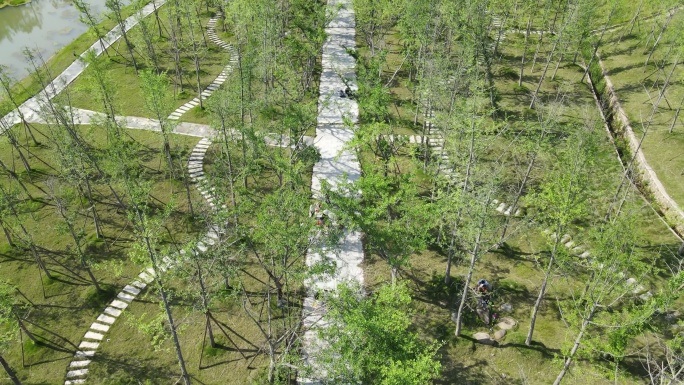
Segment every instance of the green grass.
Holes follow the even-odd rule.
[[[604,63],[618,95],[638,138],[642,136],[661,88],[672,67],[671,59],[667,59],[667,63],[661,73],[655,66],[656,63],[660,64],[668,50],[666,41],[661,42],[648,67],[643,67],[650,49],[644,45],[646,38],[642,35],[630,36],[617,43],[623,31],[619,30],[609,36],[601,52]],[[650,165],[654,170],[670,195],[680,207],[684,207],[684,155],[684,116],[680,116],[672,132],[668,133],[677,109],[684,97],[684,86],[681,82],[684,72],[680,65],[672,75],[671,84],[667,89],[665,97],[660,104],[643,142],[642,149]],[[680,11],[671,23],[684,22],[684,14]],[[646,34],[652,23],[643,23],[642,32]]]
[[[21,221],[38,245],[40,253],[54,277],[51,281],[43,277],[45,299],[38,270],[30,253],[22,248],[9,246],[4,236],[0,240],[0,280],[13,284],[35,305],[27,315],[27,320],[60,336],[52,335],[33,326],[28,327],[68,350],[63,352],[43,346],[31,346],[26,356],[27,367],[22,369],[20,344],[13,344],[3,355],[18,372],[20,379],[25,383],[53,383],[63,376],[75,348],[66,341],[77,345],[89,326],[121,287],[133,280],[141,270],[127,257],[131,246],[131,228],[125,214],[119,211],[107,189],[98,182],[93,184],[99,214],[103,223],[104,241],[95,241],[92,219],[82,214],[77,222],[84,224],[88,242],[87,254],[92,258],[93,271],[106,293],[97,293],[91,285],[85,272],[76,260],[70,236],[58,230],[61,220],[54,206],[41,190],[46,190],[48,179],[56,177],[56,156],[47,139],[39,135],[44,144],[30,147],[29,161],[35,169],[32,174],[33,182],[28,181],[28,175],[16,169],[34,197],[34,201],[24,200],[21,206]],[[159,173],[160,159],[161,135],[144,131],[128,131],[129,135],[140,144],[138,158],[149,170],[152,183],[152,196],[160,205],[175,200],[178,205],[168,221],[169,234],[174,238],[164,237],[163,242],[167,244],[181,242],[201,230],[188,217],[184,190],[180,182],[166,179],[165,173]],[[172,146],[176,158],[184,164],[197,139],[173,135]],[[81,132],[95,148],[101,148],[106,140],[103,132],[83,126]],[[18,164],[18,158],[4,141],[0,145],[0,156],[6,164]],[[48,134],[45,126],[35,125],[34,130]],[[202,198],[193,190],[193,200],[197,202]],[[8,188],[9,179],[4,177],[0,183]],[[23,130],[16,129],[21,140],[24,144]]]
[[[7,6],[17,6],[29,3],[32,1],[30,0],[3,0],[1,1],[0,2],[0,9],[1,9]]]
[[[114,99],[117,113],[126,116],[136,116],[154,118],[153,114],[145,108],[144,98],[140,86],[140,82],[128,53],[123,43],[114,45],[107,50],[108,56],[104,53],[99,59],[104,61],[108,77],[112,82],[115,92]],[[173,100],[165,114],[169,114],[182,105],[199,95],[194,63],[188,51],[182,55],[181,64],[183,69],[182,84],[174,79],[175,68],[171,54],[171,43],[166,35],[162,38],[156,37],[154,43],[160,65],[160,71],[166,73],[169,77],[170,81],[167,87],[168,95],[174,95]],[[207,40],[207,47],[200,59],[200,87],[202,92],[215,79],[228,62],[229,56],[226,51]],[[89,75],[92,71],[89,67],[69,88],[72,93],[72,102],[75,107],[98,111],[103,111],[103,107],[86,85],[90,84]],[[136,45],[140,47],[142,53],[145,50],[139,27],[134,27],[130,33],[130,39],[137,41]],[[153,64],[149,60],[145,61],[139,53],[136,58],[140,70],[154,70]],[[204,28],[211,15],[205,12],[200,19]],[[162,17],[162,30],[169,31],[166,18]],[[196,29],[196,37],[201,38],[200,29]],[[156,23],[154,29],[151,33],[156,34]]]

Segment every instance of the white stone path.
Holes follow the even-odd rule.
[[[155,279],[157,272],[150,266],[139,274],[137,279],[124,287],[91,325],[89,330],[85,333],[78,347],[79,349],[74,356],[67,369],[65,385],[78,384],[85,384],[89,371],[88,367],[96,353],[106,334],[122,313],[140,293],[149,284]],[[212,190],[208,188],[204,182],[203,162],[206,152],[211,144],[210,138],[202,138],[194,148],[189,158],[188,166],[189,174],[199,191],[207,201],[210,207],[216,209],[216,200]],[[216,243],[219,237],[218,232],[212,228],[196,246],[196,252],[204,252],[208,249],[208,245],[212,245]],[[158,264],[158,268],[163,272],[172,267],[174,263],[169,256],[165,256]]]
[[[210,19],[207,25],[207,35],[212,42],[230,53],[230,58],[229,63],[218,76],[201,94],[202,100],[206,100],[214,92],[226,81],[228,76],[232,71],[233,67],[237,62],[237,51],[228,43],[221,40],[218,36],[215,29],[217,21],[223,16],[220,12],[217,15]],[[199,105],[200,101],[199,97],[195,97],[195,98],[181,106],[169,115],[168,119],[173,120],[178,120],[180,117],[191,109]]]
[[[356,91],[355,70],[355,59],[346,52],[346,48],[355,49],[355,21],[351,0],[328,0],[328,12],[335,16],[326,29],[327,39],[323,47],[322,60],[322,70],[319,95],[319,112],[315,144],[322,157],[313,169],[312,188],[315,196],[321,193],[321,183],[324,179],[334,188],[341,182],[357,180],[360,176],[360,165],[355,153],[346,148],[348,143],[354,136],[352,129],[344,125],[345,117],[355,124],[358,119],[358,106],[355,100],[348,98],[341,98],[338,93],[348,87]],[[324,258],[328,258],[335,262],[337,269],[334,276],[307,282],[309,296],[304,300],[303,323],[304,332],[303,341],[303,358],[306,364],[312,371],[306,379],[301,375],[298,379],[298,384],[317,384],[323,382],[326,376],[326,372],[316,365],[316,354],[324,344],[318,337],[318,328],[325,327],[322,318],[325,312],[323,304],[315,298],[314,293],[323,290],[335,290],[338,284],[347,281],[363,282],[363,271],[360,265],[363,259],[363,252],[360,233],[355,231],[346,233],[335,251],[308,252],[307,264],[312,265]]]
[[[51,99],[61,92],[83,72],[88,65],[82,60],[75,60],[43,90],[19,106],[21,113],[15,109],[5,116],[0,118],[0,134],[4,133],[4,129],[15,125],[21,123],[21,114],[23,114],[25,119],[30,122],[41,122],[42,120],[39,113],[42,105],[41,99]],[[117,41],[121,36],[120,27],[116,26],[106,34],[103,40],[103,44],[98,41],[94,42],[87,50],[80,55],[80,58],[84,58],[89,51],[93,51],[98,56],[103,53],[103,45],[105,49],[109,47]],[[136,25],[142,19],[164,4],[168,0],[156,0],[142,8],[140,12],[131,16],[124,21],[124,31],[128,31]]]

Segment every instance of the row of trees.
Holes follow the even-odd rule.
[[[565,363],[555,383],[560,383],[579,353],[608,352],[617,374],[631,340],[652,325],[657,311],[665,311],[681,293],[681,262],[671,265],[669,286],[679,288],[644,304],[635,299],[629,277],[646,278],[653,272],[638,248],[629,192],[618,187],[628,175],[601,173],[610,183],[599,183],[592,177],[601,171],[597,155],[601,134],[598,122],[585,117],[569,122],[564,118],[570,111],[595,107],[576,105],[572,99],[577,93],[573,86],[564,85],[549,94],[548,85],[565,65],[591,60],[603,42],[607,28],[623,20],[633,10],[623,2],[612,2],[600,9],[594,1],[538,2],[475,1],[466,4],[438,1],[377,1],[354,1],[358,29],[369,51],[358,55],[361,120],[354,145],[378,161],[364,163],[362,180],[348,188],[362,190],[362,201],[358,203],[338,197],[349,221],[367,233],[366,248],[389,263],[394,283],[400,271],[430,246],[439,246],[446,260],[444,281],[451,283],[453,262],[463,263],[458,295],[450,305],[456,325],[456,337],[461,334],[474,273],[483,256],[528,229],[531,222],[556,235],[538,258],[541,273],[525,344],[533,344],[537,316],[556,275],[565,276],[573,299],[560,304],[564,320],[574,333],[574,341],[563,351]],[[501,106],[497,77],[499,68],[510,65],[501,48],[514,49],[519,58],[518,85],[527,77],[535,76],[525,115],[534,119],[515,118],[521,107]],[[421,165],[407,165],[402,142],[382,139],[399,128],[409,127],[444,143],[441,153],[434,153],[425,140],[416,156]],[[569,253],[560,237],[583,221],[593,224],[583,236],[592,247],[591,259],[583,260]],[[412,106],[412,122],[390,108],[394,97],[388,86],[409,88]],[[507,212],[513,215],[523,204],[531,209],[523,220],[497,216],[493,202],[504,197],[509,204]],[[617,189],[608,202],[592,193],[592,189]],[[510,28],[522,29],[523,38],[510,37]],[[662,10],[670,10],[674,4],[662,2]],[[399,48],[387,43],[399,37]],[[425,175],[431,176],[428,187],[424,181]]]

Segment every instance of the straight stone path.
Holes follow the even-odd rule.
[[[352,129],[344,125],[346,118],[355,123],[358,121],[358,106],[355,100],[340,96],[347,87],[356,91],[355,60],[345,49],[355,49],[355,20],[351,0],[328,0],[328,12],[335,16],[326,29],[327,39],[323,46],[322,59],[322,69],[319,96],[319,106],[315,145],[320,152],[322,158],[313,166],[312,189],[314,196],[321,199],[321,183],[324,179],[333,189],[342,182],[357,180],[360,176],[360,164],[354,151],[348,149],[346,145],[354,136]],[[363,259],[363,253],[360,233],[356,231],[346,232],[338,247],[334,252],[309,250],[306,263],[310,266],[324,259],[330,259],[337,265],[336,273],[331,277],[307,282],[309,296],[304,300],[303,323],[304,332],[302,352],[305,363],[312,370],[308,378],[298,377],[298,384],[319,384],[325,381],[327,373],[316,364],[316,356],[325,343],[318,338],[318,330],[326,325],[322,319],[325,313],[324,305],[315,298],[315,293],[322,290],[335,290],[340,283],[347,281],[363,282],[363,271],[360,265]]]
[[[88,65],[82,60],[76,60],[59,75],[45,88],[36,95],[19,106],[20,111],[14,110],[0,119],[0,135],[6,129],[15,125],[21,123],[21,115],[29,122],[40,122],[39,113],[42,104],[41,100],[44,99],[50,100],[62,91],[82,73]],[[121,36],[121,31],[118,25],[108,32],[102,40],[102,44],[98,41],[94,42],[87,50],[80,55],[81,59],[85,58],[89,51],[93,51],[97,57],[104,52],[103,47],[106,49],[116,42]],[[167,0],[155,0],[141,9],[141,11],[127,18],[124,22],[124,30],[128,31],[136,25],[142,19],[152,13],[156,9],[165,4]]]

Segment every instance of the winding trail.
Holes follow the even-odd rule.
[[[200,97],[205,100],[215,92],[227,79],[238,59],[237,52],[232,45],[221,40],[218,36],[215,29],[217,21],[222,17],[222,13],[217,13],[214,17],[209,20],[207,26],[207,35],[210,41],[227,51],[230,55],[229,63],[218,76],[205,90],[201,92],[201,96],[195,98],[179,107],[169,115],[168,119],[173,120],[178,120],[191,109],[199,105],[200,103]]]
[[[321,199],[321,185],[324,180],[334,189],[342,182],[357,180],[361,174],[360,164],[353,149],[349,149],[347,144],[354,136],[353,130],[344,124],[347,119],[355,124],[358,120],[358,105],[355,100],[339,96],[346,87],[356,91],[355,60],[345,49],[355,49],[355,20],[351,0],[329,0],[327,6],[329,12],[335,16],[326,29],[327,40],[323,46],[322,59],[322,69],[319,96],[319,112],[316,133],[316,146],[322,156],[313,168],[312,187],[314,195]],[[326,326],[323,320],[325,308],[321,302],[315,298],[315,293],[322,290],[334,291],[340,283],[350,281],[363,282],[363,271],[360,265],[363,260],[363,251],[360,232],[354,231],[347,231],[335,250],[309,251],[306,262],[310,266],[324,259],[332,260],[336,265],[336,272],[332,277],[320,278],[307,282],[309,296],[305,298],[302,324],[304,329],[302,353],[305,365],[312,369],[308,378],[298,377],[298,384],[319,384],[326,380],[326,372],[316,362],[316,355],[326,344],[318,338],[318,329]]]

